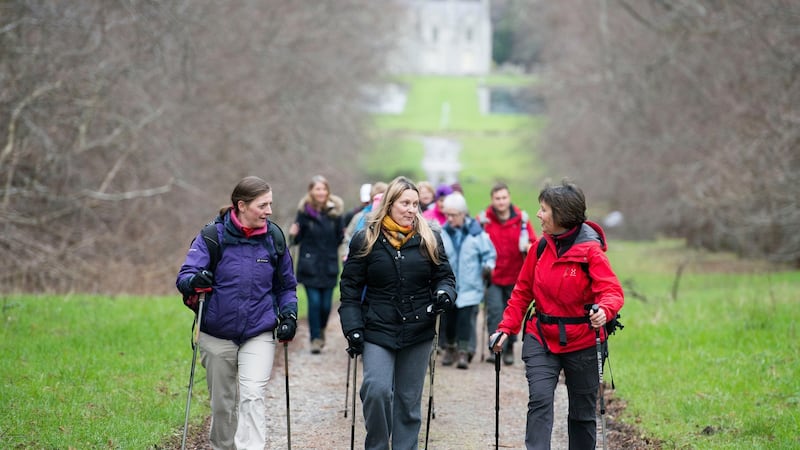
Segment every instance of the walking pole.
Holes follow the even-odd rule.
[[[481,356],[480,360],[481,362],[485,361],[485,352],[486,348],[484,344],[485,344],[486,335],[488,331],[488,327],[487,306],[486,299],[484,296],[483,311],[483,327],[480,333],[481,337],[480,348],[481,346]]]
[[[494,363],[495,367],[495,379],[496,383],[495,396],[495,450],[499,449],[499,412],[500,390],[500,352],[495,351],[494,348],[499,340],[503,335],[503,333],[498,333],[497,336],[490,345],[491,351],[495,353],[495,359]]]
[[[483,328],[481,332],[481,341],[480,345],[481,349],[481,362],[485,361],[485,339],[488,333],[488,291],[491,284],[490,280],[484,280],[483,312]]]
[[[436,358],[436,349],[438,345],[438,339],[440,319],[440,314],[436,315],[435,333],[430,358],[429,356],[430,374],[429,398],[427,416],[425,440],[425,450],[429,449],[428,448],[430,425],[432,414],[435,419],[435,413],[433,409],[434,393],[434,381]]]
[[[285,386],[286,392],[287,426],[287,438],[288,450],[291,450],[291,436],[290,413],[290,401],[289,378],[289,370],[288,347],[288,341],[284,341],[283,344],[284,348],[285,366]]]
[[[354,361],[353,380],[352,405],[351,430],[351,435],[350,450],[354,450],[355,430],[356,404],[356,393],[358,365],[357,362],[358,356],[357,354],[353,356]]]
[[[595,329],[596,339],[596,346],[599,382],[599,397],[600,405],[601,425],[601,429],[603,444],[603,450],[607,450],[606,431],[606,422],[605,415],[604,394],[603,367],[602,347],[599,327]],[[600,307],[596,304],[592,306],[592,310],[596,313]]]
[[[181,444],[181,449],[185,450],[188,425],[192,393],[198,348],[199,335],[202,317],[204,303],[207,291],[198,291],[198,311],[196,315],[192,339],[193,355],[192,359],[185,412],[185,419]]]
[[[348,410],[348,400],[350,380],[350,375],[351,359],[348,354],[347,372],[346,381],[345,403],[344,410],[344,417],[347,418]]]

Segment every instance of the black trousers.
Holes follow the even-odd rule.
[[[561,370],[564,372],[569,401],[568,426],[569,450],[585,450],[594,449],[596,444],[596,405],[599,386],[599,379],[596,348],[593,346],[586,349],[564,354],[548,353],[533,335],[525,334],[523,340],[522,358],[524,362],[529,389],[529,395],[525,441],[527,450],[549,450],[551,446],[551,435],[554,417],[554,396]]]

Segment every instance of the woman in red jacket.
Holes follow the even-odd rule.
[[[595,338],[599,329],[602,343],[606,340],[605,323],[616,317],[624,302],[622,288],[605,254],[607,247],[605,236],[599,225],[585,219],[585,198],[582,191],[572,183],[564,182],[558,186],[547,186],[540,192],[538,217],[541,222],[542,238],[546,240],[546,246],[540,257],[533,251],[529,252],[497,329],[489,342],[495,342],[493,351],[500,352],[508,335],[519,333],[530,303],[535,302],[535,311],[526,322],[522,354],[529,386],[529,398],[525,441],[527,450],[549,449],[552,428],[554,391],[563,368],[569,400],[568,429],[570,449],[594,449],[596,444],[596,407],[599,379]],[[598,305],[596,313],[591,305]]]

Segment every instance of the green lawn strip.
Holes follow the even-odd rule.
[[[794,448],[799,444],[797,435],[800,397],[800,348],[796,323],[800,317],[797,306],[800,286],[800,271],[790,271],[775,273],[684,273],[677,302],[669,297],[675,271],[662,261],[647,265],[641,254],[651,245],[615,242],[624,250],[611,251],[610,255],[621,279],[635,280],[639,291],[647,294],[647,303],[629,297],[623,312],[624,330],[611,340],[611,363],[617,385],[617,396],[627,401],[628,407],[621,419],[664,441],[669,448]],[[664,242],[658,242],[649,250],[655,254],[662,253]],[[646,275],[656,266],[662,275]],[[635,270],[625,260],[639,261]]]
[[[66,298],[41,296],[14,296],[5,299],[1,347],[5,362],[0,372],[3,383],[0,405],[0,448],[145,448],[155,445],[182,427],[191,359],[190,334],[192,315],[176,297],[155,299],[72,296]],[[193,422],[198,423],[207,413],[206,401],[196,400],[206,395],[203,383],[195,385],[195,405],[192,409]],[[199,364],[195,379],[204,380],[204,373]]]
[[[533,82],[530,78],[509,76],[496,78],[428,76],[416,76],[412,77],[402,77],[398,80],[409,88],[405,111],[398,115],[376,115],[375,122],[380,129],[388,129],[420,132],[473,131],[477,130],[490,131],[512,131],[526,126],[531,119],[522,115],[484,115],[480,113],[478,87],[482,84],[515,85],[522,86]]]
[[[375,147],[374,151],[362,155],[359,162],[361,169],[370,182],[379,181],[388,182],[398,176],[405,176],[417,181],[424,179],[424,174],[421,163],[424,155],[424,148],[420,137],[397,134],[384,135],[374,137]]]

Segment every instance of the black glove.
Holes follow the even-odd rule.
[[[364,343],[363,330],[357,329],[348,333],[346,337],[349,345],[346,350],[349,355],[352,358],[363,353]]]
[[[453,304],[452,300],[447,293],[443,290],[437,291],[435,300],[431,307],[429,312],[433,314],[437,314],[445,312],[452,308]]]
[[[197,292],[202,291],[207,291],[211,289],[213,285],[214,279],[213,273],[207,270],[202,270],[191,277],[189,284],[193,291]]]
[[[295,313],[287,313],[279,315],[279,325],[277,329],[276,336],[280,342],[285,342],[292,341],[296,333],[297,325],[297,319]]]
[[[482,269],[481,274],[482,278],[486,284],[491,283],[491,279],[493,270],[492,268],[487,266],[483,266]]]

